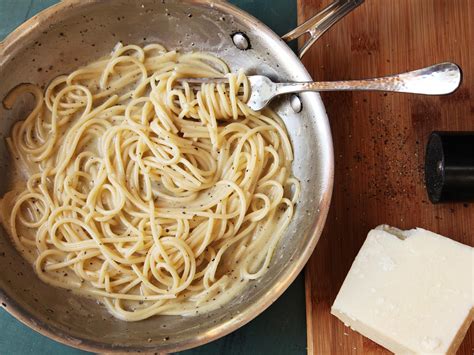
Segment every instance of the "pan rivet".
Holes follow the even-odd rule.
[[[290,105],[294,112],[297,113],[301,112],[303,107],[302,108],[302,103],[300,98],[298,95],[294,94],[292,94],[290,100]]]
[[[250,42],[247,36],[241,32],[237,32],[233,34],[232,37],[233,42],[238,49],[242,50],[246,50],[250,48]]]

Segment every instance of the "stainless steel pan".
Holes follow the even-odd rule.
[[[46,336],[74,347],[97,352],[150,351],[169,352],[194,347],[227,334],[253,319],[281,295],[303,268],[318,240],[327,215],[333,185],[333,152],[331,135],[323,103],[317,93],[301,94],[302,111],[295,113],[286,97],[272,103],[273,108],[283,117],[295,151],[294,174],[302,182],[302,193],[296,209],[296,213],[273,258],[270,270],[258,281],[225,307],[208,314],[188,318],[165,316],[132,323],[116,320],[108,314],[104,307],[95,302],[46,285],[37,278],[32,269],[15,250],[4,230],[0,230],[0,295],[2,306],[19,320]],[[262,23],[241,10],[225,2],[212,2],[201,0],[167,1],[141,0],[72,0],[63,2],[42,12],[19,27],[0,46],[0,98],[19,83],[30,82],[45,85],[57,75],[69,72],[77,67],[105,54],[120,40],[126,43],[158,42],[170,49],[207,51],[215,53],[227,61],[233,69],[244,68],[248,74],[260,73],[278,81],[308,81],[312,79],[298,58],[280,38]],[[340,1],[331,6],[311,21],[287,35],[286,39],[291,39],[310,31],[312,42],[333,23],[338,14],[343,15],[361,1]],[[26,115],[32,107],[31,99],[27,97],[11,111],[0,108],[0,133],[3,138],[9,135],[12,124]],[[2,138],[0,144],[0,165],[3,170],[1,195],[5,192],[9,175],[9,156]],[[238,49],[231,35],[237,32],[246,34],[237,44],[245,46],[247,40],[251,43],[248,50]]]

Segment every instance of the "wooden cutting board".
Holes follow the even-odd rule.
[[[307,54],[303,61],[315,80],[352,79],[379,76],[411,70],[439,62],[452,61],[462,66],[464,76],[462,86],[455,94],[443,97],[432,97],[398,94],[370,93],[325,93],[323,98],[331,124],[335,151],[335,182],[332,204],[324,232],[306,268],[306,285],[308,352],[318,354],[389,354],[386,350],[350,329],[330,314],[330,308],[348,270],[370,229],[384,223],[406,229],[419,226],[450,237],[465,244],[474,246],[474,204],[450,204],[434,205],[430,203],[425,192],[423,169],[425,148],[429,134],[434,130],[474,130],[474,0],[367,0],[361,6],[326,33]],[[298,14],[300,23],[328,4],[330,0],[298,0]],[[474,326],[471,326],[458,354],[474,354]]]

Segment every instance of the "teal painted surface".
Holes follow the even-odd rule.
[[[247,325],[229,335],[214,342],[191,350],[180,353],[185,355],[202,354],[224,354],[228,355],[247,354],[270,354],[274,355],[299,354],[306,353],[305,305],[303,278],[301,274],[280,299],[275,302],[270,308]],[[59,354],[63,355],[88,354],[57,343],[31,330],[19,322],[3,310],[0,310],[0,354]],[[296,23],[296,0],[235,0],[231,2],[251,13],[269,26],[280,35],[295,27]],[[27,19],[43,9],[57,2],[56,0],[0,0],[0,40]]]

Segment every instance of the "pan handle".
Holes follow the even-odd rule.
[[[295,39],[306,33],[310,34],[310,37],[299,50],[298,55],[301,59],[309,48],[333,25],[346,15],[364,2],[364,0],[336,0],[314,16],[293,30],[281,37],[287,42]]]

